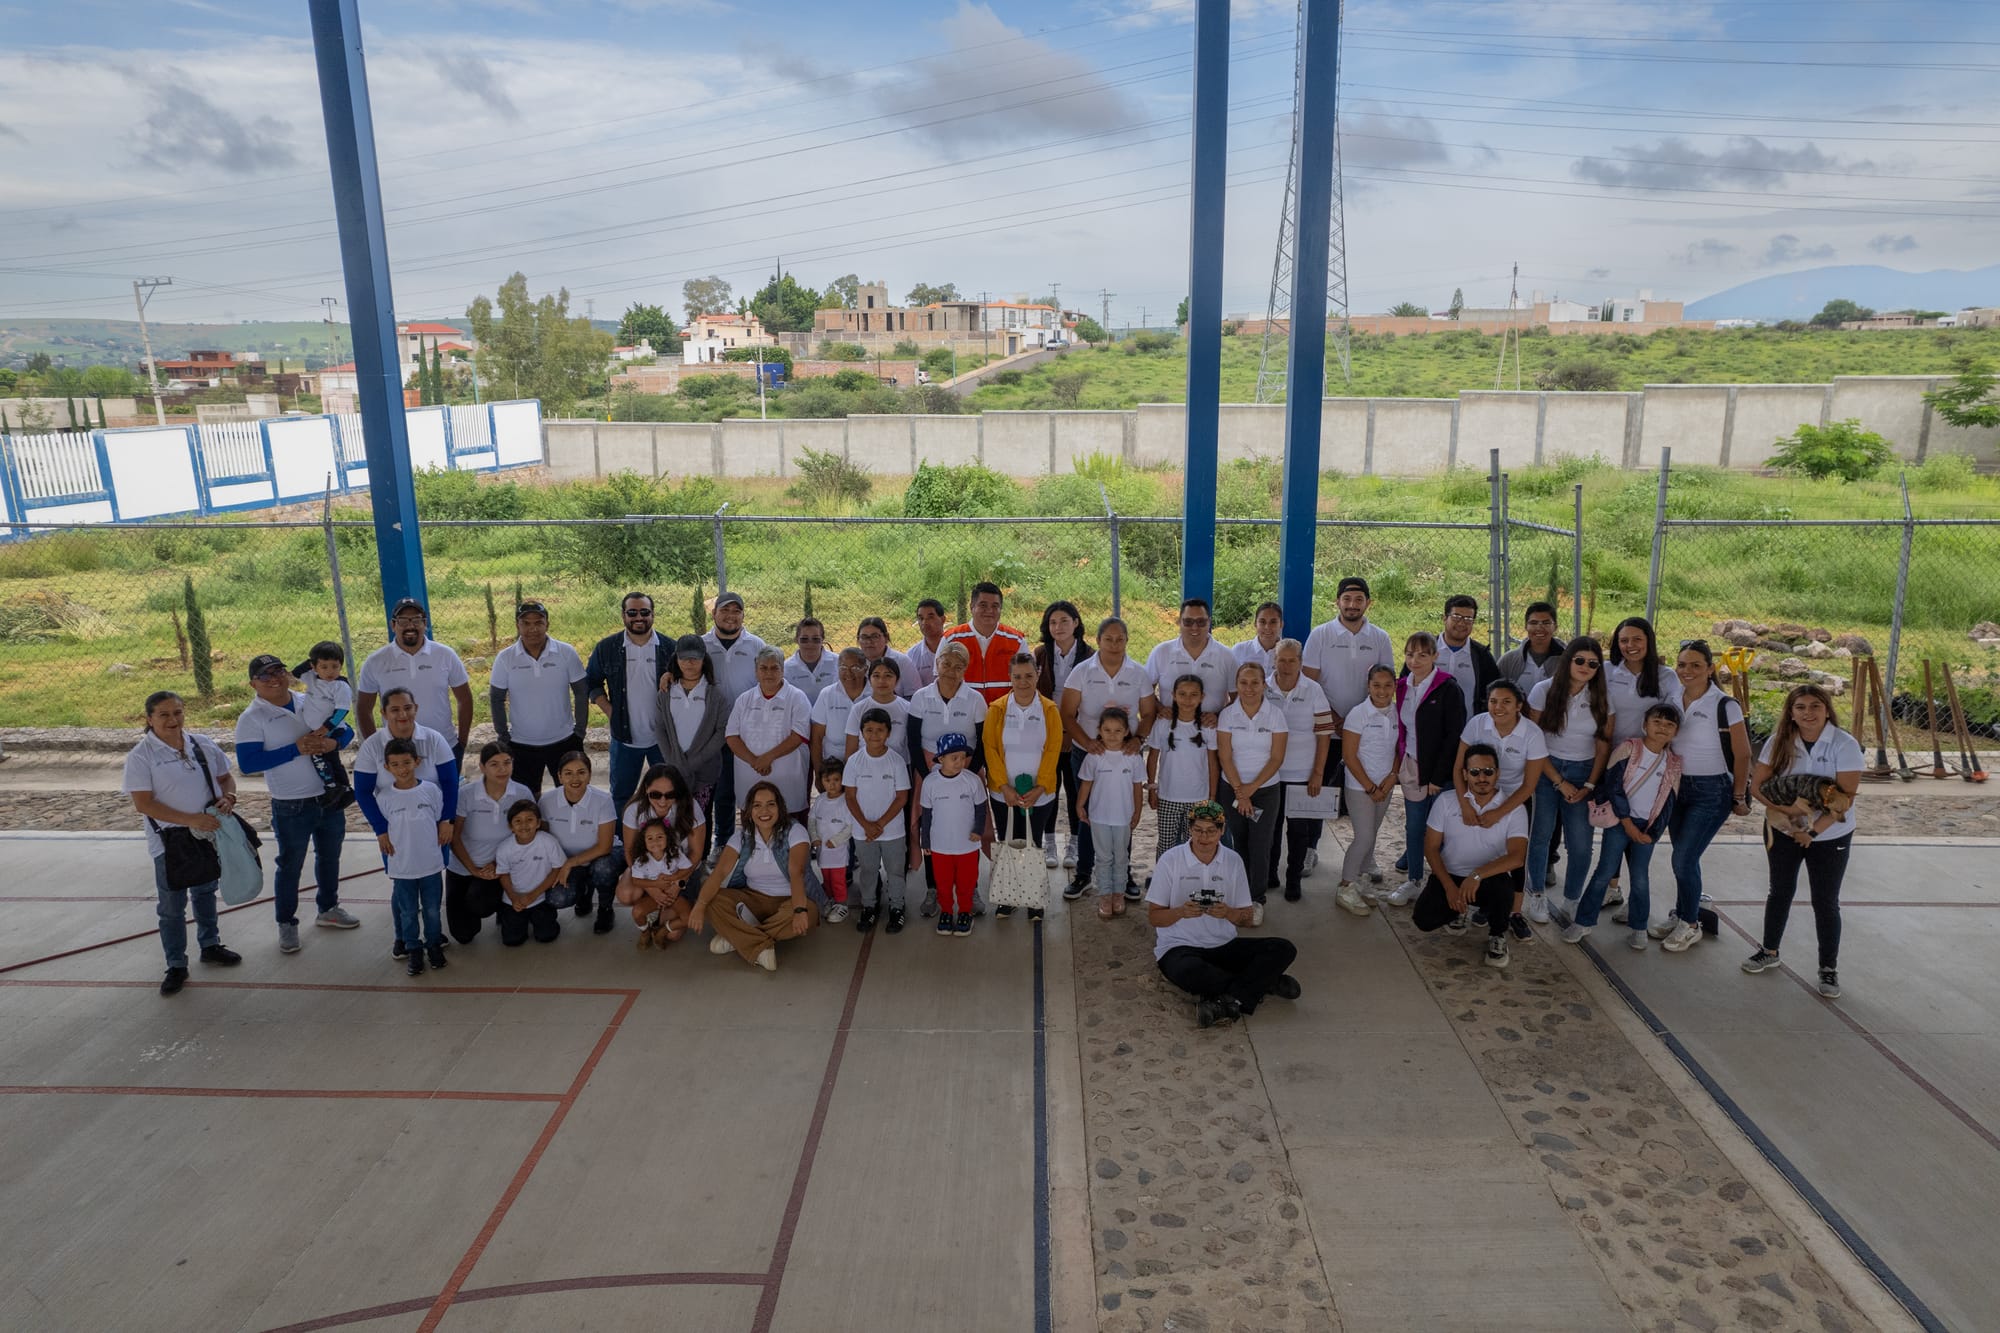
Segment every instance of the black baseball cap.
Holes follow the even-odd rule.
[[[716,597],[714,604],[717,609],[723,606],[732,604],[742,608],[745,603],[741,594],[734,591],[725,591]]]
[[[536,600],[527,600],[518,605],[516,615],[517,622],[523,617],[529,614],[538,614],[547,619],[549,615],[544,604]]]
[[[1336,597],[1351,589],[1360,591],[1365,597],[1373,598],[1368,583],[1364,578],[1357,576],[1348,576],[1339,581],[1336,592]]]
[[[248,664],[248,679],[254,681],[274,669],[286,675],[291,674],[281,658],[273,654],[265,653],[253,657]]]
[[[700,636],[690,634],[681,636],[676,642],[675,653],[676,658],[687,659],[700,659],[708,656],[707,645]]]
[[[413,610],[424,616],[428,621],[428,613],[424,605],[415,598],[405,597],[396,602],[390,612],[390,617],[392,621],[406,611]]]

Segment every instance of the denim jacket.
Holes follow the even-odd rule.
[[[1612,763],[1599,784],[1615,815],[1622,820],[1628,818],[1650,837],[1656,837],[1668,825],[1681,776],[1681,757],[1670,748],[1658,757],[1664,765],[1663,777],[1656,793],[1651,811],[1642,815],[1631,807],[1626,786],[1649,772],[1652,758],[1640,739],[1634,737],[1616,748]]]
[[[725,888],[747,888],[747,867],[749,840],[756,836],[753,829],[743,828],[738,830],[731,844],[737,847],[738,856]],[[804,835],[804,831],[792,819],[782,819],[774,834],[772,850],[774,857],[782,867],[787,863],[791,838]],[[804,871],[806,896],[822,912],[828,905],[828,899],[809,857]]]

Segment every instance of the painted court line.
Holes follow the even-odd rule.
[[[215,1088],[166,1086],[50,1085],[0,1085],[0,1095],[93,1095],[210,1098],[459,1101],[551,1103],[562,1101],[562,1093],[496,1092],[429,1090],[352,1090],[248,1088]]]
[[[250,981],[188,981],[187,989],[226,989],[322,992],[381,993],[416,996],[431,995],[537,995],[627,997],[635,999],[640,992],[631,989],[518,985],[428,985],[417,981],[403,985],[387,984],[276,982]],[[139,980],[48,979],[0,978],[0,987],[96,989],[157,989],[157,983]]]

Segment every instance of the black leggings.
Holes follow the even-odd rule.
[[[1800,865],[1805,866],[1818,938],[1819,967],[1836,969],[1841,935],[1841,921],[1838,896],[1851,848],[1852,834],[1802,847],[1788,836],[1778,835],[1766,828],[1766,844],[1771,886],[1765,909],[1762,948],[1777,954],[1795,896]]]
[[[1219,798],[1226,812],[1225,831],[1230,845],[1244,860],[1253,901],[1260,903],[1265,901],[1280,817],[1279,813],[1283,790],[1282,785],[1276,784],[1258,790],[1250,795],[1251,804],[1258,817],[1254,820],[1238,813],[1232,789],[1224,782],[1219,785]]]
[[[1245,1014],[1251,1013],[1296,959],[1296,947],[1288,940],[1275,937],[1239,937],[1213,947],[1178,946],[1168,950],[1157,962],[1162,974],[1177,987],[1206,1000],[1226,994],[1236,998]]]
[[[497,879],[488,880],[447,870],[446,874],[443,907],[446,925],[451,937],[461,944],[468,943],[480,933],[483,920],[496,914],[506,899]]]

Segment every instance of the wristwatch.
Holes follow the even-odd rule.
[[[793,909],[793,915],[803,914],[807,913],[809,909],[804,906],[795,906]]]

